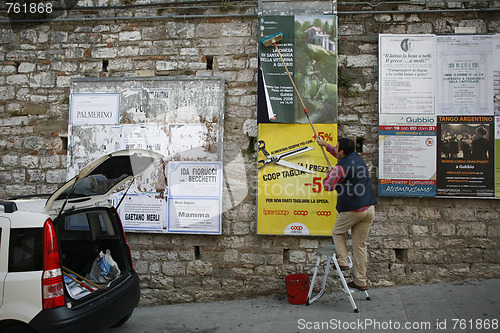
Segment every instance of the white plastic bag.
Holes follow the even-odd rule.
[[[117,263],[112,259],[111,253],[108,248],[104,254],[101,250],[98,257],[93,261],[92,268],[89,274],[89,279],[95,282],[102,283],[107,283],[115,279],[121,275],[121,272],[119,268]]]

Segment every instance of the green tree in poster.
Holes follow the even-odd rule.
[[[314,45],[315,43],[309,39],[308,29],[313,28],[317,28],[316,33],[321,35],[329,33],[335,25],[320,19],[315,19],[312,24],[310,21],[299,22],[295,21],[295,79],[297,82],[297,87],[307,109],[311,112],[310,116],[313,121],[327,123],[336,121],[337,99],[337,71],[336,52],[333,50],[325,49],[323,45]],[[305,122],[306,118],[301,109],[301,105],[296,105],[297,122]],[[335,37],[330,41],[335,42]]]

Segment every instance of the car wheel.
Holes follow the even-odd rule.
[[[129,320],[133,313],[133,311],[130,312],[130,313],[125,316],[115,324],[112,327],[112,328],[116,328],[121,326],[126,322]]]

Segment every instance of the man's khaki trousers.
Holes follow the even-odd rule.
[[[332,233],[333,240],[336,248],[336,255],[339,265],[348,266],[348,249],[346,241],[346,233],[351,228],[353,260],[354,283],[360,287],[367,286],[367,279],[366,275],[367,267],[367,251],[366,242],[374,216],[374,207],[373,205],[363,212],[342,212],[338,214]]]

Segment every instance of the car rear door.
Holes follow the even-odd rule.
[[[8,266],[9,241],[10,221],[8,218],[0,216],[0,308],[3,302],[4,288],[4,282],[7,274]]]

